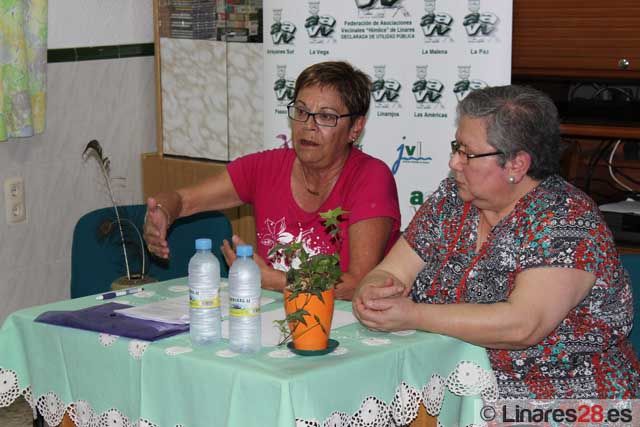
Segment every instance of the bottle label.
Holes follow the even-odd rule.
[[[254,298],[250,298],[234,297],[230,296],[229,300],[230,306],[229,314],[233,317],[253,317],[259,315],[261,311],[260,306],[260,297]]]
[[[190,307],[196,309],[205,309],[216,308],[220,307],[220,299],[218,290],[202,290],[190,289]]]

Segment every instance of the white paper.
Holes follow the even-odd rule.
[[[129,317],[175,324],[189,324],[189,296],[188,294],[144,305],[117,310],[116,311],[124,315]],[[229,296],[227,288],[220,291],[221,309],[221,314],[223,318],[229,316]],[[271,303],[275,299],[262,296],[260,302],[261,306]]]
[[[188,294],[177,297],[171,298],[143,305],[117,310],[115,311],[126,316],[139,319],[156,321],[175,324],[189,324],[189,314],[188,310],[189,298]]]
[[[281,339],[281,335],[279,329],[274,323],[275,320],[281,320],[285,318],[284,307],[279,307],[281,308],[266,312],[262,312],[261,317],[261,341],[263,347],[272,347],[277,345]],[[348,325],[357,322],[357,320],[351,311],[335,310],[334,312],[331,329],[334,330],[340,327]],[[229,335],[229,324],[228,320],[224,320],[222,324],[222,337],[228,339]]]

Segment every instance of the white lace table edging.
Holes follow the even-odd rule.
[[[393,400],[389,404],[374,396],[367,396],[362,402],[358,411],[351,415],[341,412],[334,412],[322,422],[312,419],[296,419],[296,427],[349,427],[371,426],[380,427],[409,425],[417,417],[420,403],[424,405],[428,414],[435,417],[439,415],[443,405],[446,390],[457,396],[481,396],[485,402],[495,402],[498,398],[497,382],[492,371],[487,370],[470,361],[460,361],[452,373],[445,378],[437,374],[433,374],[425,385],[420,390],[404,382],[397,386]]]
[[[341,427],[407,425],[417,417],[419,405],[423,404],[429,415],[436,416],[441,412],[446,390],[458,396],[481,396],[485,402],[495,402],[498,398],[497,382],[493,373],[470,361],[461,361],[446,378],[434,373],[420,390],[404,382],[397,386],[393,400],[389,404],[374,396],[367,396],[362,402],[359,409],[352,415],[340,412],[334,412],[321,423],[314,419],[296,419],[296,427],[330,426]],[[30,385],[20,391],[17,374],[13,371],[0,368],[0,407],[6,407],[13,403],[18,397],[23,396],[32,409],[34,420],[38,411],[49,425],[59,425],[67,412],[77,427],[159,427],[155,423],[143,418],[133,422],[115,407],[97,415],[88,401],[80,400],[66,404],[53,392],[48,392],[34,399]]]

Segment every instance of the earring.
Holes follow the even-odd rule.
[[[511,184],[515,184],[516,180],[514,176],[509,176],[508,181]]]

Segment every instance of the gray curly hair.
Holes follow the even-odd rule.
[[[473,91],[457,105],[457,121],[466,116],[483,119],[486,126],[487,142],[496,149],[504,153],[498,160],[502,167],[508,159],[514,158],[518,152],[523,151],[531,156],[531,165],[527,173],[530,177],[540,180],[558,173],[561,153],[558,111],[552,100],[545,94],[533,88],[515,85],[483,88]]]

